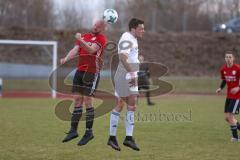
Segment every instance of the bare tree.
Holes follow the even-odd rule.
[[[81,25],[82,21],[82,14],[79,13],[81,12],[76,10],[78,9],[76,9],[74,4],[70,5],[62,10],[61,17],[62,18],[61,21],[61,26],[66,29],[77,29],[82,27],[84,25]]]
[[[211,30],[211,27],[215,24],[214,22],[218,19],[226,17],[225,11],[221,11],[225,6],[225,0],[150,0],[152,1],[146,0],[128,0],[128,4],[125,8],[125,13],[134,17],[139,17],[145,20],[146,24],[146,28],[154,32],[169,31],[175,31],[179,32],[186,31],[207,31]],[[213,14],[212,7],[216,7],[217,5],[219,9],[217,13]],[[207,8],[203,11],[203,7]],[[119,6],[121,5],[116,5]]]
[[[53,9],[53,5],[52,1],[48,0],[1,0],[0,3],[0,25],[3,27],[8,27],[15,26],[28,28],[29,27],[48,27],[52,28],[54,23],[53,22],[54,18]]]

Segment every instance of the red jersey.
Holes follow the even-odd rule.
[[[96,34],[88,33],[86,35],[85,33],[82,37],[84,41],[91,45],[94,43],[96,43],[100,48],[96,53],[90,54],[80,46],[80,42],[78,39],[75,44],[76,45],[77,45],[80,47],[79,52],[78,66],[78,70],[87,72],[94,73],[100,72],[101,67],[103,63],[103,58],[102,60],[103,55],[103,51],[106,45],[106,39],[104,35],[99,33],[100,34]]]
[[[221,68],[221,79],[226,81],[227,87],[227,98],[234,99],[239,99],[240,97],[240,92],[239,92],[236,94],[231,94],[230,92],[232,88],[239,86],[240,72],[240,67],[238,65],[234,64],[233,65],[233,66],[229,68],[229,67],[226,66],[228,65],[223,65]]]

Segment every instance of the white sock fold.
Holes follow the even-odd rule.
[[[126,113],[125,122],[126,132],[126,136],[133,136],[134,124],[134,111],[127,111]]]
[[[109,132],[110,136],[116,136],[117,128],[120,115],[120,113],[114,110],[113,110],[110,117],[110,128]]]

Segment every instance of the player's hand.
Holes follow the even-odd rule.
[[[76,39],[81,40],[81,33],[76,33],[75,36]]]
[[[236,88],[232,88],[230,92],[232,93],[230,94],[236,94],[240,91],[240,87],[234,87]]]
[[[219,87],[216,91],[217,94],[220,94],[222,89],[220,88]]]
[[[61,57],[60,62],[61,65],[65,63],[66,62],[66,58],[62,58]]]
[[[137,86],[137,78],[132,78],[130,82],[129,81],[130,87],[134,87]]]
[[[137,72],[128,72],[126,75],[126,79],[131,81],[128,83],[130,84],[130,88],[131,87],[137,86]]]

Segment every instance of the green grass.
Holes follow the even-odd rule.
[[[69,126],[69,122],[65,122],[58,119],[54,113],[55,104],[61,100],[39,99],[0,99],[0,160],[80,160],[143,160],[150,159],[156,160],[160,159],[167,160],[209,160],[213,159],[222,160],[239,160],[239,154],[240,144],[230,142],[230,135],[229,126],[224,122],[223,111],[224,97],[209,96],[177,95],[168,95],[153,100],[158,103],[153,107],[147,107],[144,99],[140,100],[138,110],[136,114],[142,116],[136,117],[135,134],[136,141],[141,148],[140,152],[133,151],[123,146],[122,142],[125,136],[124,121],[121,119],[118,129],[118,139],[122,149],[122,152],[116,152],[106,145],[108,136],[109,114],[96,119],[94,126],[94,132],[95,138],[88,145],[81,147],[77,146],[76,144],[80,138],[62,145],[61,141]],[[80,137],[83,133],[85,124],[81,122],[79,128]],[[149,114],[156,115],[157,120],[149,118]],[[175,120],[170,116],[175,115]],[[164,118],[164,114],[170,117]],[[185,115],[185,117],[179,117],[181,115]],[[124,112],[120,117],[123,118]]]
[[[49,86],[49,81],[46,79],[4,79],[3,84],[3,91],[35,91],[50,91]]]
[[[214,93],[216,89],[217,88],[218,88],[220,83],[220,79],[217,77],[162,77],[161,79],[166,81],[172,84],[174,88],[173,92],[178,93]],[[11,79],[12,80],[5,79],[4,82],[3,89],[4,91],[17,90],[38,91],[49,91],[49,89],[48,80],[46,79],[19,80],[15,80]],[[113,88],[111,80],[102,78],[99,84],[99,85],[98,89],[102,89],[110,91],[113,91]],[[66,82],[70,84],[71,84],[71,81]]]
[[[172,84],[174,88],[174,92],[177,93],[214,93],[217,88],[219,87],[221,80],[217,77],[163,77],[162,79]]]

